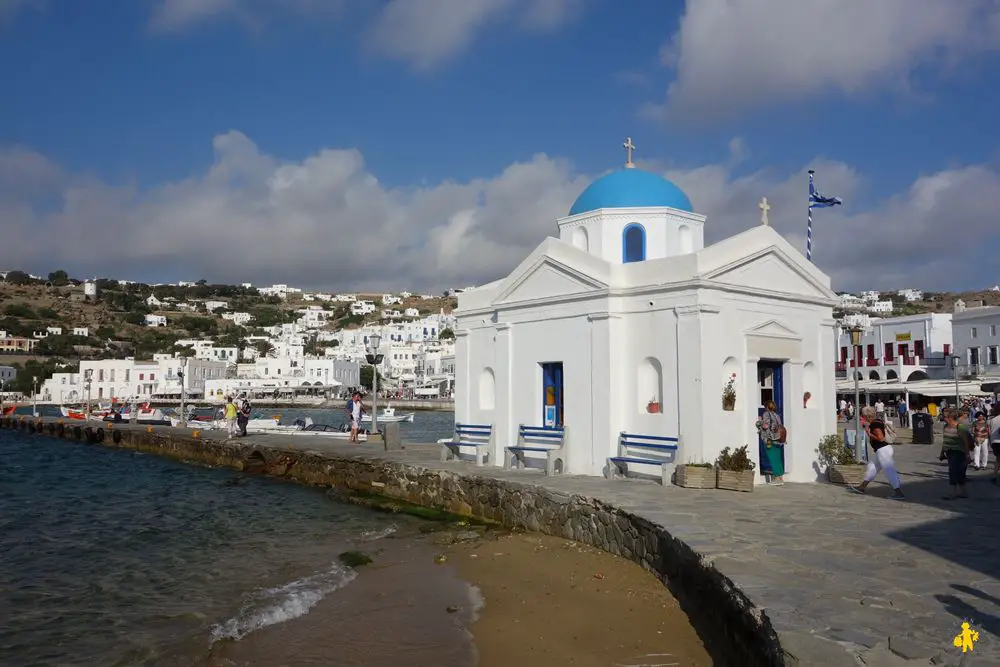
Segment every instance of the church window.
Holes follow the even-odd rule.
[[[641,224],[631,223],[624,228],[622,235],[623,259],[623,263],[644,261],[646,256],[646,244],[645,231]]]

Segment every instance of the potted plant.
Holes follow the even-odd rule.
[[[656,414],[661,412],[661,406],[659,401],[654,397],[648,402],[647,407],[647,412],[652,414]]]
[[[736,397],[735,385],[736,377],[736,373],[733,373],[724,387],[722,394],[722,406],[725,411],[733,411],[735,407]]]
[[[749,445],[745,445],[733,451],[728,447],[724,448],[718,457],[715,464],[717,479],[717,488],[721,489],[746,492],[752,492],[754,485],[756,464],[749,458]]]
[[[867,466],[855,460],[853,451],[847,447],[839,434],[826,435],[819,443],[818,452],[820,463],[826,467],[828,481],[835,484],[853,486],[862,483]]]
[[[713,489],[716,488],[716,472],[712,463],[689,463],[677,466],[674,480],[676,485],[685,488]]]

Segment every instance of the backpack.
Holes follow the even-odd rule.
[[[884,430],[883,428],[885,442],[888,444],[895,444],[896,436],[896,432],[894,427],[890,421],[887,420],[883,422]]]

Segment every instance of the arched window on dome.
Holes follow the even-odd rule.
[[[631,223],[624,228],[622,234],[622,241],[623,263],[644,261],[646,256],[646,240],[644,227],[637,223]]]

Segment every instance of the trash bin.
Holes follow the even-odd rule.
[[[934,424],[933,417],[929,414],[925,412],[916,412],[911,415],[912,441],[913,444],[933,444],[934,438]]]
[[[401,437],[400,426],[399,422],[388,422],[380,425],[380,430],[384,441],[385,451],[398,450],[403,449]]]

